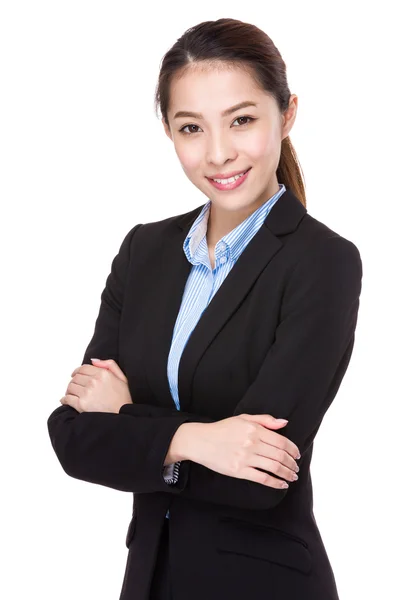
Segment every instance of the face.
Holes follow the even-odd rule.
[[[205,68],[196,66],[186,71],[180,78],[172,82],[170,107],[168,113],[169,127],[163,122],[166,133],[174,143],[175,150],[183,169],[189,180],[209,198],[218,210],[250,214],[279,190],[276,173],[280,157],[282,139],[287,136],[295,120],[298,97],[291,95],[289,107],[284,115],[280,113],[275,99],[260,89],[249,74],[238,68]],[[242,178],[242,183],[233,189],[217,189],[209,180],[218,174],[241,173],[249,169],[248,174]],[[242,102],[250,102],[256,105],[228,111]],[[176,115],[180,111],[197,115]]]

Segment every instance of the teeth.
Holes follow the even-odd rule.
[[[215,179],[213,180],[217,182],[223,184],[231,183],[241,177],[246,173],[244,172],[240,174],[233,177],[231,177],[227,179]]]

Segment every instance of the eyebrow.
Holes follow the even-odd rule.
[[[227,116],[240,109],[251,106],[257,107],[257,104],[251,101],[244,101],[227,109],[222,112],[221,116],[223,117]],[[174,115],[174,119],[183,117],[181,118],[189,117],[203,120],[203,115],[200,113],[196,113],[188,111],[179,111]]]

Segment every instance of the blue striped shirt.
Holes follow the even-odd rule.
[[[180,308],[175,325],[167,365],[167,373],[171,394],[178,410],[180,410],[178,391],[178,368],[181,356],[190,335],[197,324],[202,314],[245,248],[264,222],[270,210],[286,190],[284,183],[279,185],[279,191],[236,227],[217,242],[215,249],[215,266],[213,270],[210,262],[206,236],[208,219],[210,212],[211,200],[206,203],[192,225],[183,244],[183,249],[187,259],[193,265],[186,283]],[[179,469],[181,461],[163,467],[163,478],[169,485],[177,483]],[[170,511],[167,511],[167,519]]]

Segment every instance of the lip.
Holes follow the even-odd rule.
[[[212,186],[221,191],[227,192],[228,191],[234,190],[239,187],[242,186],[248,177],[251,170],[251,167],[245,173],[245,174],[236,180],[235,180],[230,183],[225,184],[221,184],[217,182],[210,178],[208,180]]]
[[[206,178],[210,179],[227,179],[236,175],[238,175],[247,171],[249,169],[244,169],[246,170],[239,170],[225,174],[220,174],[220,173],[212,175],[212,176]]]

